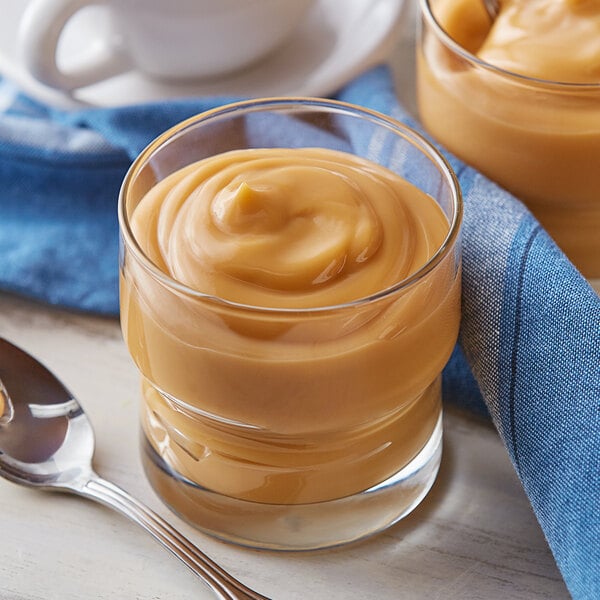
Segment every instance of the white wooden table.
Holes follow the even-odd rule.
[[[210,555],[248,585],[277,600],[478,600],[558,600],[569,597],[540,529],[493,425],[452,409],[446,409],[444,456],[440,475],[430,495],[408,518],[388,531],[362,543],[327,551],[303,553],[276,553],[243,549],[205,537],[178,519],[156,497],[143,476],[138,453],[138,375],[123,342],[117,321],[68,313],[0,293],[0,334],[31,352],[53,370],[82,403],[94,424],[97,441],[95,464],[98,473],[125,488],[169,520]],[[207,588],[139,528],[108,509],[77,497],[26,489],[0,479],[0,600],[148,600],[213,599]],[[411,70],[394,62],[401,94],[410,107]],[[398,47],[404,61],[410,39]]]
[[[409,517],[386,532],[364,542],[332,550],[306,553],[276,553],[243,549],[208,538],[189,527],[165,508],[144,479],[138,454],[138,376],[124,344],[117,321],[62,312],[6,295],[0,295],[0,334],[34,354],[53,370],[79,399],[94,423],[97,440],[95,463],[98,473],[127,489],[172,522],[204,550],[244,582],[276,600],[390,600],[413,599],[558,600],[569,597],[542,534],[493,425],[450,409],[446,409],[444,458],[440,475],[429,497]],[[77,497],[23,488],[0,479],[0,600],[79,600],[83,599],[150,600],[209,599],[213,597],[206,587],[138,527],[108,509]]]

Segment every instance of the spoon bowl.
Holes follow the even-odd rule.
[[[0,474],[15,483],[37,487],[67,489],[80,475],[89,475],[94,449],[94,434],[90,423],[79,404],[62,384],[43,366],[24,352],[3,339],[0,339],[0,391],[4,406],[0,420]]]
[[[191,542],[155,513],[117,486],[99,477],[91,467],[95,444],[93,428],[80,404],[58,379],[32,356],[0,337],[0,476],[18,484],[50,490],[70,492],[99,502],[116,510],[140,525],[198,576],[223,600],[269,600],[238,581],[203,553]]]

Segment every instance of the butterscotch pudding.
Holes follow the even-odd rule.
[[[600,0],[502,0],[500,14],[492,25],[480,0],[422,0],[422,33],[418,59],[417,82],[419,112],[425,127],[452,152],[496,181],[524,201],[584,275],[590,278],[600,278],[600,171],[597,167],[600,157]]]
[[[409,506],[381,516],[382,500],[373,492],[381,523],[347,531],[350,514],[338,504],[377,488],[415,462],[430,473],[408,505],[415,505],[431,484],[438,465],[441,410],[440,374],[456,341],[460,314],[459,265],[456,242],[460,205],[451,175],[444,192],[439,170],[430,182],[442,196],[441,207],[436,198],[390,168],[341,148],[339,137],[328,147],[251,147],[246,143],[204,156],[182,156],[174,166],[171,139],[181,141],[188,126],[198,135],[204,124],[201,117],[148,148],[130,174],[121,198],[124,245],[121,284],[122,327],[129,350],[143,377],[142,423],[148,458],[145,465],[151,481],[167,503],[200,527],[223,537],[259,546],[318,547],[359,537],[394,522]],[[285,513],[290,522],[257,534],[226,524],[269,508]],[[304,109],[302,122],[279,124],[315,139],[310,120],[333,109],[349,112],[347,130],[360,115],[354,108],[323,101],[323,107]],[[290,527],[300,529],[310,510],[330,506],[331,533],[317,514],[320,530],[294,540]],[[165,142],[170,151],[166,170],[158,160]],[[205,147],[203,136],[185,147]],[[267,118],[282,109],[266,104]],[[240,105],[240,120],[253,103]],[[253,125],[259,114],[244,115]],[[406,159],[406,148],[396,157]]]

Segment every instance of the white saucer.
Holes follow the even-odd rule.
[[[294,95],[327,96],[367,68],[387,59],[398,37],[405,0],[319,0],[286,44],[256,66],[220,79],[205,80],[191,84],[177,84],[153,81],[136,72],[131,72],[76,91],[72,96],[44,86],[31,77],[21,64],[17,55],[16,42],[18,23],[29,0],[3,0],[3,14],[0,20],[0,73],[13,80],[29,95],[41,101],[60,108],[75,108],[83,106],[117,106],[178,97],[203,96],[227,96],[246,97]],[[82,48],[96,40],[106,29],[108,21],[100,8],[89,8],[77,15],[64,34],[58,57],[65,69],[74,64],[73,57],[81,54]]]

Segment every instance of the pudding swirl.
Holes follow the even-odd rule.
[[[406,181],[379,165],[343,152],[313,148],[297,149],[258,149],[230,151],[189,165],[156,184],[135,209],[131,222],[133,233],[143,251],[165,273],[193,289],[231,301],[255,306],[288,308],[332,306],[365,297],[394,285],[420,268],[439,248],[448,230],[448,223],[438,206]]]

